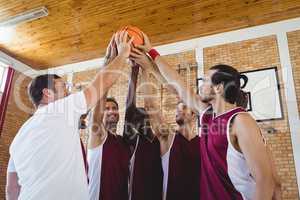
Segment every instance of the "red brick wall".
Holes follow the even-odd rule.
[[[9,157],[9,147],[14,137],[23,123],[27,120],[29,116],[28,112],[24,110],[26,106],[29,112],[32,112],[32,108],[31,104],[27,95],[27,86],[31,79],[31,78],[25,76],[18,72],[16,72],[14,76],[11,92],[7,109],[2,133],[0,139],[0,199],[5,199],[6,170]]]
[[[277,45],[277,41],[275,35],[261,38],[223,45],[206,48],[204,50],[204,68],[206,72],[210,66],[221,63],[232,65],[240,71],[245,71],[269,67],[277,66],[279,70],[279,77],[280,85],[282,90],[281,97],[283,104],[284,119],[268,122],[268,126],[274,127],[278,132],[274,134],[267,134],[263,128],[262,130],[264,135],[267,139],[268,146],[269,146],[275,159],[276,166],[283,183],[283,199],[298,199],[298,189],[296,179],[295,169],[293,157],[293,153],[291,143],[291,138],[289,128],[287,109],[285,100],[284,91],[280,69],[281,69]],[[258,124],[262,127],[264,124]]]

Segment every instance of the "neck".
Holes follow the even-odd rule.
[[[117,123],[108,123],[108,125],[107,123],[105,127],[106,129],[106,130],[115,135],[116,135],[117,131]]]
[[[213,110],[214,114],[219,115],[224,113],[228,111],[237,107],[235,104],[231,104],[226,102],[222,99],[217,99],[212,102],[211,103]]]
[[[196,134],[194,130],[195,123],[189,122],[191,123],[186,123],[183,125],[179,126],[178,130],[182,136],[183,136],[188,140],[189,140],[193,139],[196,135]]]
[[[38,109],[47,105],[49,103],[41,103],[35,108]]]
[[[48,105],[50,103],[56,101],[53,99],[54,100],[48,99],[42,99],[38,106],[36,107],[38,108]]]

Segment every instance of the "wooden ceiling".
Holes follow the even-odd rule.
[[[139,27],[149,35],[154,45],[164,44],[227,31],[298,17],[300,16],[300,0],[163,0],[159,1],[147,0],[0,0],[0,21],[21,12],[42,6],[46,6],[49,11],[49,16],[41,19],[21,24],[15,27],[15,32],[13,38],[9,41],[0,41],[0,50],[10,55],[36,69],[45,69],[51,67],[83,61],[103,56],[108,42],[113,32],[125,25],[131,24]]]

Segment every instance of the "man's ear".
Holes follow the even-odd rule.
[[[214,89],[215,94],[223,94],[224,88],[223,84],[220,84],[213,86],[213,91]]]
[[[46,96],[48,98],[53,96],[54,94],[55,93],[51,90],[47,88],[45,88],[42,90],[43,96]]]
[[[194,121],[197,117],[197,115],[193,110],[191,114],[192,114],[192,118]]]

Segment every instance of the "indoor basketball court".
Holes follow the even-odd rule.
[[[206,0],[135,1],[57,0],[25,0],[21,1],[1,0],[0,6],[0,199],[15,200],[44,200],[191,200],[274,199],[299,200],[300,180],[300,2],[292,0],[236,1]]]

